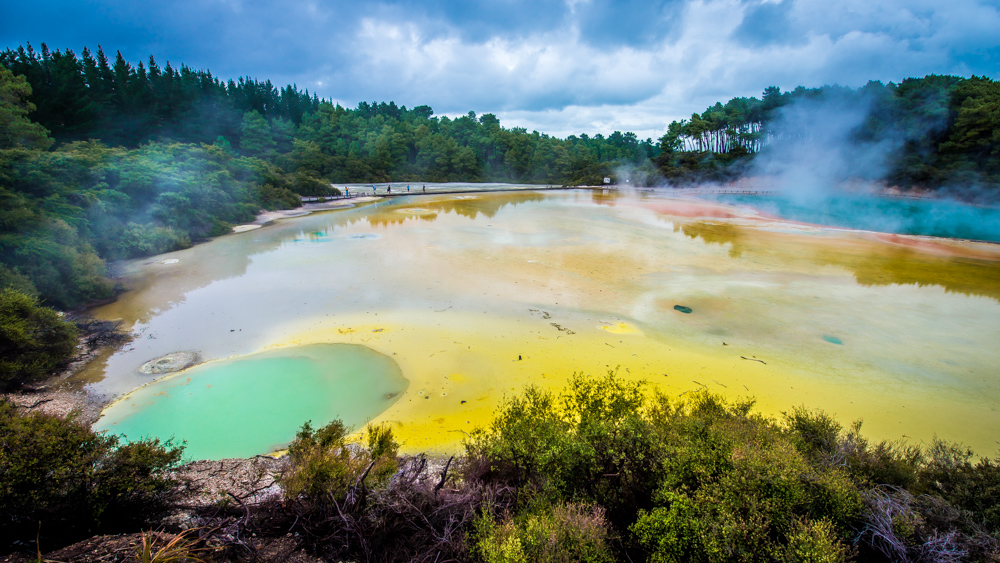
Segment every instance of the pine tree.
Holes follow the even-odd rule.
[[[48,131],[40,125],[31,121],[27,116],[31,112],[35,110],[35,105],[28,100],[32,92],[31,87],[23,76],[16,76],[9,70],[0,65],[0,149],[7,149],[17,147],[46,149],[54,142],[48,136]]]
[[[276,143],[272,137],[270,125],[255,109],[244,114],[241,129],[240,150],[246,156],[267,157],[273,154]]]

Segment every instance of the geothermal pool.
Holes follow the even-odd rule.
[[[247,456],[283,446],[307,418],[317,426],[339,415],[359,430],[367,421],[392,424],[405,452],[455,452],[471,428],[486,424],[500,401],[529,384],[560,389],[575,371],[597,376],[615,368],[622,377],[645,380],[672,397],[705,388],[729,397],[756,397],[759,410],[773,415],[797,405],[826,409],[846,425],[861,417],[867,437],[927,442],[934,436],[962,442],[984,455],[995,455],[1000,437],[1000,245],[849,230],[774,219],[723,203],[576,190],[570,191],[414,195],[291,219],[129,265],[130,292],[92,313],[103,318],[121,318],[137,337],[128,345],[99,359],[81,376],[93,392],[119,396],[96,425],[135,438],[146,435],[187,440],[189,457]],[[144,363],[175,351],[196,351],[205,364],[163,378],[138,371]],[[262,357],[273,362],[266,376],[246,366]],[[351,359],[348,349],[372,354],[366,361]],[[240,413],[251,413],[259,426],[239,422]],[[323,359],[301,357],[318,345]]]
[[[245,457],[282,448],[289,441],[288,428],[298,428],[305,420],[327,421],[340,417],[346,424],[358,427],[396,401],[408,384],[393,361],[364,346],[345,344],[314,344],[305,346],[289,347],[204,364],[159,379],[133,392],[107,412],[98,423],[98,429],[131,436],[151,435],[163,438],[178,436],[188,441],[186,454],[193,459]]]
[[[1000,243],[1000,208],[972,205],[950,200],[876,197],[869,195],[846,193],[804,195],[786,194],[756,196],[752,195],[724,194],[710,197],[723,203],[744,205],[773,216],[809,223],[881,232],[967,239]]]

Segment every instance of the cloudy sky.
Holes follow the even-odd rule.
[[[786,89],[835,83],[855,87],[872,79],[886,82],[933,73],[1000,77],[1000,0],[440,0],[367,2],[331,0],[98,0],[26,1],[0,0],[0,48],[46,42],[51,49],[102,45],[112,58],[117,49],[133,64],[153,54],[161,65],[168,61],[210,71],[224,79],[250,75],[282,85],[291,83],[352,107],[363,99],[432,106],[437,114],[496,113],[505,126],[520,126],[557,135],[635,130],[642,138],[661,136],[669,122],[735,96],[757,96],[770,84]]]

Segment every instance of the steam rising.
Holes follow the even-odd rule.
[[[753,162],[750,175],[768,178],[769,188],[778,190],[799,203],[820,202],[843,189],[850,180],[877,181],[886,176],[890,155],[902,145],[903,139],[891,137],[870,142],[858,142],[858,131],[868,118],[873,102],[870,96],[863,94],[832,92],[831,95],[809,99],[800,99],[779,109],[779,117],[770,125],[769,141],[762,152]]]
[[[884,197],[893,165],[905,144],[940,132],[945,127],[946,103],[933,98],[924,103],[935,105],[919,113],[929,117],[916,123],[878,123],[872,128],[878,88],[853,90],[831,88],[814,97],[801,97],[777,110],[777,115],[769,124],[765,147],[754,159],[743,175],[754,189],[780,192],[780,196],[723,196],[718,199],[743,204],[783,218],[820,224],[883,232],[985,240],[1000,242],[1000,210],[994,206],[976,206],[948,198],[949,194],[962,194],[964,200],[977,199],[981,202],[988,190],[975,190],[973,186],[939,190],[936,198],[918,201]]]

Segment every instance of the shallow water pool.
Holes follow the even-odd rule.
[[[389,407],[405,392],[408,383],[393,360],[364,346],[344,344],[316,344],[285,348],[197,366],[151,383],[127,395],[107,408],[95,428],[125,435],[129,439],[149,437],[186,442],[186,456],[192,459],[215,459],[252,456],[282,448],[293,438],[295,429],[308,419],[316,429],[336,418],[357,429]]]
[[[734,205],[581,190],[411,196],[288,220],[129,265],[130,291],[93,313],[104,318],[121,318],[136,338],[123,349],[102,358],[81,375],[92,391],[120,396],[156,378],[138,371],[143,364],[176,350],[196,351],[206,362],[315,344],[354,344],[394,360],[409,385],[396,402],[386,402],[373,421],[391,423],[404,452],[457,452],[470,429],[486,424],[503,399],[531,384],[557,390],[575,373],[599,376],[610,370],[676,397],[704,388],[732,398],[754,396],[761,411],[777,415],[799,404],[827,410],[846,424],[861,417],[868,437],[928,442],[935,434],[991,455],[1000,444],[1000,376],[1000,245],[825,228],[764,217]],[[310,414],[270,417],[268,396],[260,393],[240,406],[284,434],[253,442],[258,454],[289,439]],[[220,457],[225,453],[200,450],[193,456]]]

